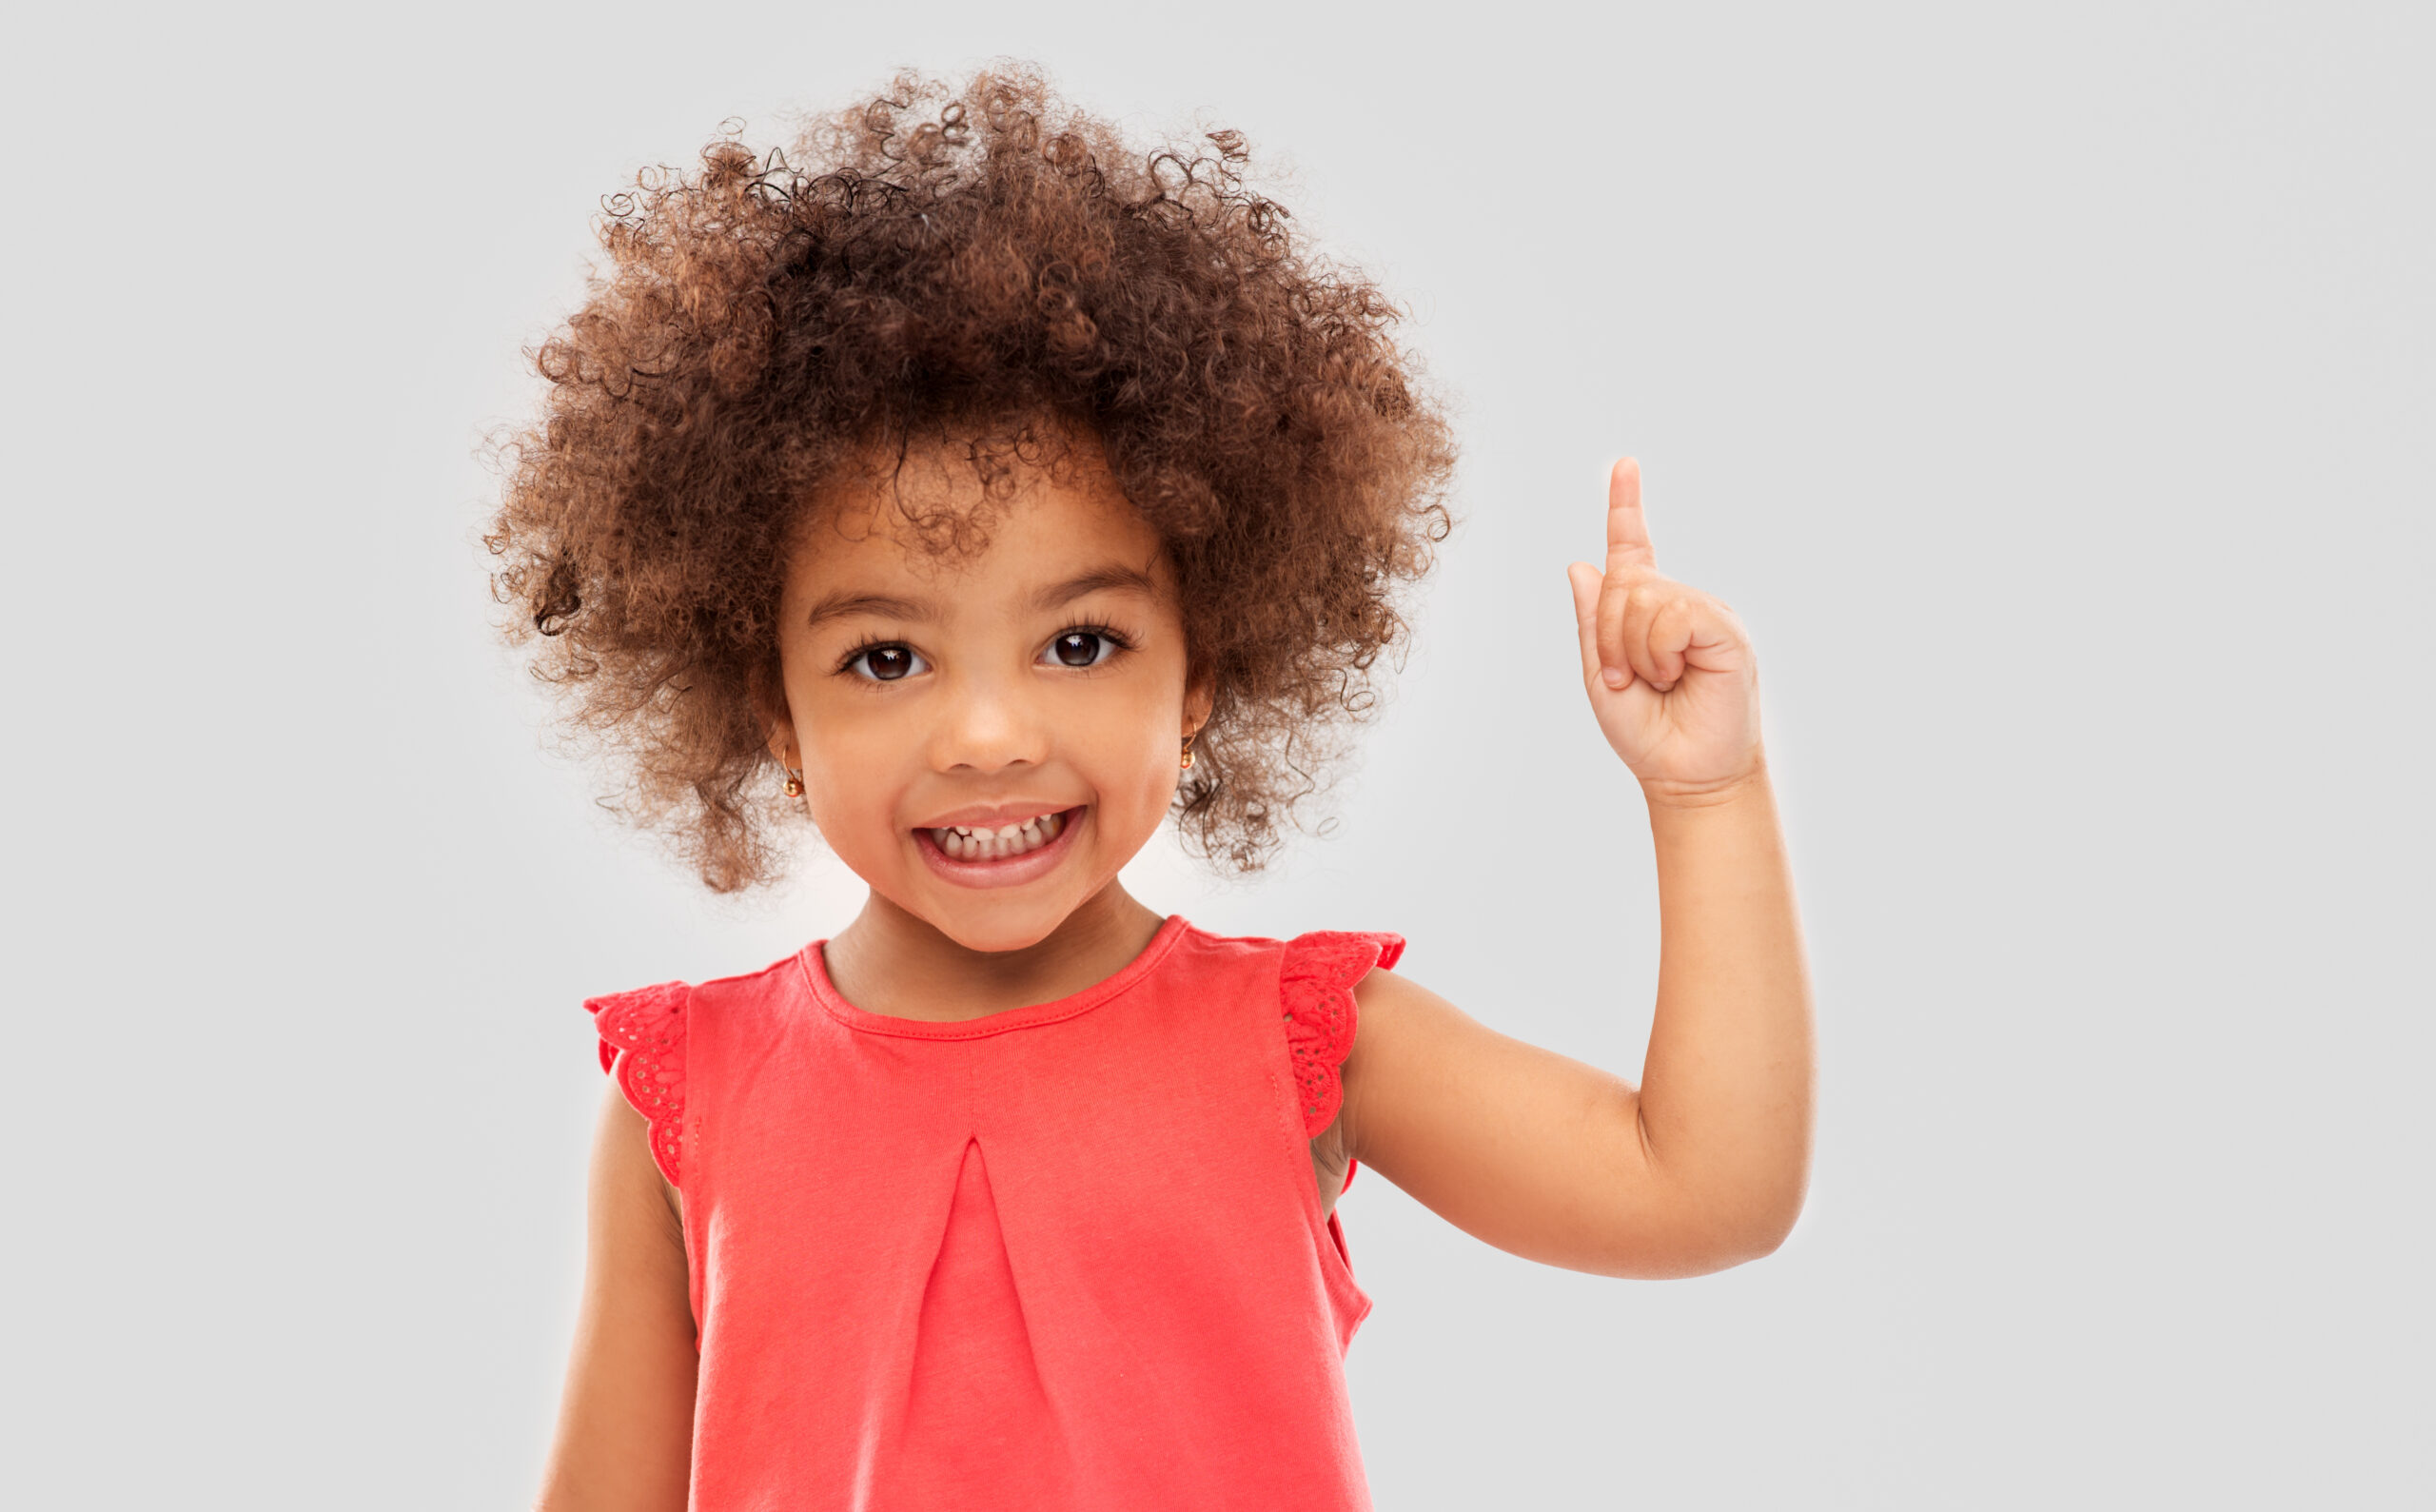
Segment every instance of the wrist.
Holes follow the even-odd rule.
[[[1719,778],[1696,782],[1644,779],[1640,783],[1646,803],[1653,816],[1667,813],[1692,813],[1729,807],[1768,797],[1769,783],[1763,754],[1755,750],[1748,764],[1741,771]]]

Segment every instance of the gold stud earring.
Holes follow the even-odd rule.
[[[790,768],[783,789],[786,795],[790,797],[800,797],[806,791],[799,773]]]

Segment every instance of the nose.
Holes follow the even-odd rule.
[[[942,715],[932,737],[932,762],[936,771],[986,775],[1022,764],[1037,764],[1046,758],[1050,726],[1045,712],[1037,706],[1027,677],[992,673],[971,673],[951,677]]]

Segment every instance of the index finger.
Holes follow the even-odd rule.
[[[1657,574],[1654,552],[1647,529],[1640,498],[1640,476],[1638,461],[1630,457],[1618,460],[1611,472],[1607,519],[1607,549],[1606,571],[1610,580],[1631,581]]]

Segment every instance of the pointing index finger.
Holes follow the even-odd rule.
[[[1655,558],[1641,505],[1640,467],[1635,458],[1619,459],[1611,472],[1606,531],[1607,542],[1606,572],[1611,581],[1632,581],[1657,574]]]

